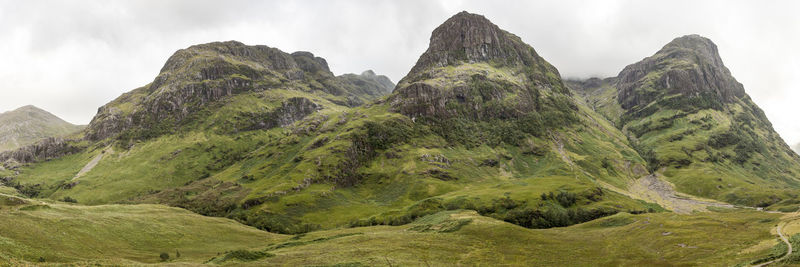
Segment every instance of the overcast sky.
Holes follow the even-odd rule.
[[[695,33],[708,37],[717,44],[724,62],[759,106],[763,108],[779,133],[791,144],[800,142],[800,20],[800,1],[433,1],[429,0],[409,1],[200,1],[196,0],[176,1],[159,0],[147,1],[9,1],[0,1],[0,112],[30,104],[39,106],[73,123],[87,124],[101,106],[123,93],[152,81],[165,61],[175,50],[195,44],[214,41],[237,40],[249,44],[263,44],[289,52],[304,50],[326,58],[334,74],[358,73],[369,68],[388,76],[395,82],[407,73],[427,46],[431,31],[449,17],[462,10],[484,15],[502,28],[519,36],[559,69],[563,77],[615,76],[625,66],[652,54],[675,37]]]

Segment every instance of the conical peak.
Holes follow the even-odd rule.
[[[645,106],[668,95],[680,94],[686,97],[703,97],[707,100],[716,103],[728,103],[745,96],[743,86],[735,80],[723,63],[716,46],[710,39],[694,34],[675,38],[652,56],[624,68],[617,77],[619,92],[618,99],[623,108],[628,109],[638,106]],[[638,88],[650,88],[645,90],[638,90]],[[654,91],[657,93],[641,93]]]
[[[455,15],[434,30],[431,36],[428,52],[436,53],[439,52],[456,52],[460,59],[470,61],[483,61],[505,55],[500,51],[501,44],[507,42],[506,33],[483,16],[466,12],[462,12]]]
[[[725,68],[720,57],[716,44],[707,38],[696,34],[692,34],[679,37],[674,39],[663,47],[658,53],[661,54],[669,54],[673,57],[685,56],[689,56],[693,57],[698,56],[713,65],[721,68]]]
[[[447,20],[435,29],[432,33],[428,49],[420,58],[409,74],[421,73],[430,67],[439,67],[470,63],[494,61],[503,65],[533,65],[539,62],[538,56],[532,47],[526,44],[518,37],[501,29],[483,16],[466,12],[460,12]]]
[[[664,47],[681,47],[696,50],[716,50],[716,45],[709,39],[705,37],[695,34],[690,34],[673,39],[673,40]]]

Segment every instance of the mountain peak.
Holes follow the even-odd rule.
[[[712,102],[726,103],[745,96],[743,86],[735,79],[724,65],[720,56],[716,45],[709,39],[695,34],[675,38],[655,54],[623,69],[618,76],[619,88],[619,95],[618,99],[623,108],[627,109],[637,106],[644,106],[667,95],[676,94],[691,98],[698,97],[703,97]]]
[[[24,106],[23,106],[15,110],[43,110],[33,105],[26,105]]]
[[[463,62],[470,63],[494,61],[505,64],[516,65],[536,65],[538,56],[535,51],[518,37],[501,29],[483,16],[462,11],[445,21],[432,32],[428,49],[420,58],[410,73],[419,73],[430,67],[440,67],[459,64]]]
[[[704,49],[711,48],[716,49],[716,45],[710,39],[697,34],[688,34],[690,35],[685,35],[674,39],[669,43],[665,46],[668,47],[672,46],[681,47],[695,49]]]
[[[571,94],[564,85],[558,70],[538,55],[534,49],[515,35],[501,29],[483,16],[462,11],[448,19],[432,32],[428,49],[422,54],[413,68],[398,84],[391,99],[393,110],[413,118],[424,117],[439,119],[458,117],[479,120],[488,120],[500,118],[518,118],[528,113],[545,109],[542,98],[547,98]]]
[[[53,115],[47,111],[37,107],[33,105],[26,105],[4,113],[3,114],[11,115],[14,114],[35,114],[41,116],[46,116],[55,117],[55,115]]]
[[[692,34],[679,37],[674,39],[663,47],[658,53],[670,54],[675,57],[686,56],[699,56],[709,63],[717,67],[723,68],[727,73],[727,68],[725,68],[720,57],[716,44],[708,38],[696,34]]]

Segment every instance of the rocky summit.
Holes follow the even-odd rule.
[[[698,35],[688,35],[674,39],[654,55],[623,69],[618,76],[619,92],[619,101],[623,108],[628,109],[636,107],[642,107],[654,100],[677,94],[689,98],[710,98],[728,103],[744,96],[744,87],[732,77],[729,70],[724,66],[717,50],[717,46],[710,40]]]
[[[413,119],[450,133],[440,133],[446,136],[454,136],[451,133],[463,131],[486,132],[480,129],[493,121],[502,120],[519,125],[531,125],[520,130],[530,133],[573,121],[577,109],[561,79],[558,70],[538,55],[532,47],[526,44],[518,37],[501,29],[481,15],[462,12],[450,18],[432,32],[428,49],[424,52],[406,77],[401,80],[389,100],[392,109]],[[549,119],[544,119],[543,114],[549,114]],[[446,129],[463,129],[454,131]]]

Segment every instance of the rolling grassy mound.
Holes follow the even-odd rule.
[[[34,200],[0,194],[0,264],[21,264],[25,262],[42,262],[75,263],[90,261],[106,264],[136,264],[161,262],[160,253],[168,253],[173,262],[201,263],[219,253],[256,246],[286,238],[280,235],[272,234],[239,224],[232,220],[200,216],[185,210],[157,205],[116,205],[84,206]],[[180,258],[176,258],[176,253],[180,253]]]
[[[726,266],[750,262],[770,253],[771,246],[759,247],[759,242],[776,239],[769,231],[777,223],[779,215],[748,211],[734,211],[681,215],[666,213],[634,215],[623,213],[586,223],[563,228],[533,230],[478,215],[471,211],[450,211],[427,216],[405,226],[380,226],[316,232],[296,236],[288,242],[281,242],[249,251],[269,253],[275,255],[248,263],[253,266],[269,265],[318,266],[374,266],[379,265],[414,266],[481,265],[537,266],[628,266],[681,265]],[[235,263],[248,266],[247,262],[240,261]]]

